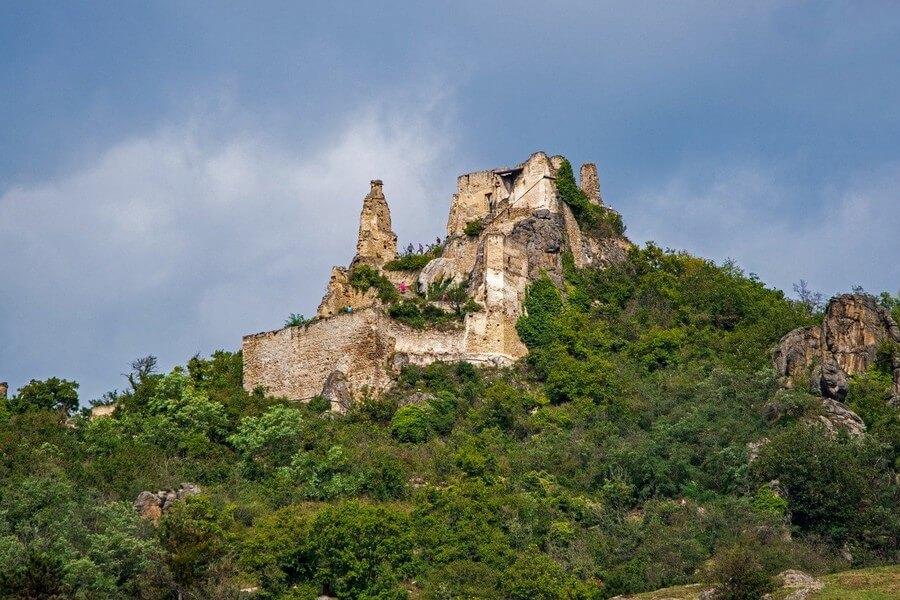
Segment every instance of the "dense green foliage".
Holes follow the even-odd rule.
[[[382,302],[389,303],[397,302],[399,299],[399,292],[388,279],[371,266],[362,264],[356,267],[350,272],[349,280],[352,287],[358,291],[365,292],[371,289],[375,289],[378,297]]]
[[[897,409],[888,406],[884,361],[852,382],[848,401],[865,418],[870,432],[860,440],[831,436],[800,421],[815,414],[817,403],[800,391],[777,390],[769,351],[785,332],[816,319],[805,304],[791,301],[729,263],[722,265],[650,246],[632,251],[626,264],[603,271],[575,270],[568,259],[562,291],[547,277],[530,286],[518,329],[531,354],[511,369],[478,369],[467,363],[406,367],[390,393],[356,404],[345,416],[326,413],[327,400],[299,406],[241,389],[241,353],[218,352],[163,375],[151,357],[134,361],[127,391],[108,396],[118,404],[114,416],[91,421],[73,412],[71,381],[32,382],[8,400],[0,414],[0,598],[238,598],[240,588],[259,586],[256,599],[308,599],[325,592],[343,598],[603,598],[703,579],[719,582],[732,598],[757,597],[777,571],[790,567],[821,573],[848,565],[844,549],[861,565],[897,561],[898,557]],[[167,509],[157,526],[133,513],[131,503],[140,491],[161,489],[195,481],[204,491]],[[381,275],[355,268],[354,285],[381,288]],[[751,463],[747,443],[769,438]]]
[[[440,248],[435,247],[427,252],[419,254],[415,253],[407,253],[385,264],[384,269],[390,271],[418,271],[422,269],[432,260],[440,256]]]
[[[604,237],[618,236],[624,234],[625,228],[620,215],[613,211],[591,203],[588,197],[577,185],[571,164],[564,159],[556,174],[556,185],[561,198],[571,209],[582,230]]]

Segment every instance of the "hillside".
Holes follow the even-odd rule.
[[[825,577],[824,599],[845,589],[896,590],[896,567],[869,585],[842,570],[894,564],[900,560],[900,411],[891,402],[897,348],[885,337],[862,369],[848,373],[839,406],[860,416],[866,431],[855,436],[831,424],[829,405],[793,370],[791,386],[773,364],[773,350],[789,332],[832,322],[818,302],[789,299],[730,262],[721,264],[651,245],[627,248],[619,260],[590,265],[560,250],[557,277],[546,269],[529,274],[513,328],[528,354],[495,367],[462,360],[401,363],[378,390],[362,386],[340,407],[329,397],[289,398],[245,383],[243,354],[225,351],[191,359],[170,373],[158,373],[153,356],[133,361],[124,392],[110,392],[105,417],[78,410],[77,383],[56,379],[33,381],[3,402],[0,416],[0,593],[8,598],[245,598],[296,600],[326,595],[339,598],[607,598],[694,583],[721,585],[719,598],[754,598],[771,589],[771,576],[790,568]],[[438,336],[452,309],[436,315],[425,296],[413,300],[422,320],[403,325]],[[889,323],[900,317],[900,297],[857,295]],[[405,319],[399,300],[383,313],[393,320]]]

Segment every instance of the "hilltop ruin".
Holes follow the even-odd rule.
[[[491,169],[460,176],[451,203],[445,241],[429,255],[428,263],[414,270],[398,271],[397,237],[392,230],[390,212],[380,180],[374,180],[363,202],[356,253],[348,267],[335,267],[315,319],[307,324],[243,337],[244,385],[248,392],[261,386],[266,394],[304,401],[322,393],[332,401],[333,410],[345,409],[348,400],[384,390],[404,365],[426,365],[435,361],[464,361],[486,365],[507,365],[528,353],[515,328],[529,284],[545,274],[563,289],[563,260],[568,255],[576,267],[603,266],[623,260],[630,244],[621,231],[582,227],[557,185],[557,174],[569,164],[561,157],[538,152],[516,167]],[[428,310],[452,312],[446,297],[429,293],[453,286],[465,290],[470,308],[454,327],[413,327],[393,317],[384,295],[408,284],[409,288],[402,296],[428,305]],[[584,164],[580,171],[580,198],[592,204],[594,213],[618,219],[618,214],[603,205],[595,164]],[[378,277],[383,288],[359,286],[359,273]]]

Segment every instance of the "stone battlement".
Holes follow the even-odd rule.
[[[583,233],[569,208],[560,198],[556,188],[556,173],[564,159],[537,152],[516,167],[487,170],[459,176],[450,207],[446,236],[439,255],[418,272],[401,274],[414,284],[408,294],[425,293],[432,283],[449,280],[465,284],[469,296],[482,310],[467,313],[459,328],[447,330],[414,329],[391,318],[374,290],[359,291],[349,283],[353,269],[365,264],[394,280],[399,275],[384,270],[385,265],[397,257],[397,237],[392,230],[390,212],[380,179],[372,181],[361,211],[357,251],[348,268],[335,266],[315,322],[243,337],[244,384],[247,391],[262,386],[267,394],[305,401],[323,392],[327,381],[341,381],[355,399],[387,389],[403,364],[426,365],[439,360],[495,365],[509,364],[528,353],[515,328],[529,283],[546,273],[562,288],[562,254],[570,252],[577,266],[603,266],[623,260],[630,243],[623,237],[598,239]],[[581,187],[591,202],[602,206],[596,166],[588,164],[581,166]],[[478,234],[467,234],[467,225],[480,222]]]

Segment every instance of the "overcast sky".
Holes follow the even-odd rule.
[[[520,162],[537,149],[598,164],[604,199],[622,212],[631,239],[685,250],[720,261],[730,257],[772,286],[787,290],[801,277],[826,295],[860,285],[871,291],[900,290],[900,6],[892,2],[465,2],[115,2],[0,2],[0,377],[16,389],[32,378],[63,377],[80,381],[85,402],[122,385],[132,359],[154,353],[164,369],[219,349],[237,350],[243,334],[278,328],[290,312],[313,315],[333,264],[346,264],[353,255],[360,205],[372,179],[381,177],[401,244],[442,236],[457,174]]]

